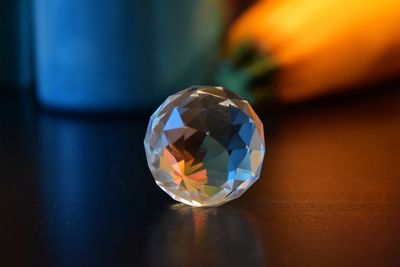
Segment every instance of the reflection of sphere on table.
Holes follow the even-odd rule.
[[[238,210],[228,207],[224,207],[209,209],[196,209],[178,204],[178,208],[173,208],[167,211],[151,231],[147,249],[148,257],[150,266],[263,266],[262,249],[254,229],[254,225]]]

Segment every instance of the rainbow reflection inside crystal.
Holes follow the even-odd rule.
[[[217,206],[240,196],[259,178],[265,151],[265,143],[262,123],[248,102],[232,92],[223,87],[205,86],[192,86],[169,97],[151,116],[144,142],[148,164],[157,184],[167,193],[176,200],[192,206]]]

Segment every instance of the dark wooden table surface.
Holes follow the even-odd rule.
[[[0,266],[235,266],[400,266],[400,91],[394,89],[300,106],[261,115],[265,125],[268,149],[261,179],[241,198],[218,208],[194,209],[175,203],[156,186],[146,165],[142,142],[149,114],[117,117],[72,116],[48,113],[37,110],[30,95],[4,95],[0,97]]]

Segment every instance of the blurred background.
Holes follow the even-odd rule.
[[[400,2],[396,0],[324,0],[170,0],[0,0],[0,246],[2,266],[372,266],[400,266],[400,261],[400,169]],[[266,133],[267,151],[261,178],[243,197],[222,207],[210,209],[194,209],[176,204],[156,186],[147,166],[142,142],[150,115],[166,97],[193,84],[202,85],[223,85],[252,102],[263,121]]]
[[[270,102],[287,103],[306,101],[322,97],[341,94],[358,89],[377,87],[386,82],[398,80],[400,70],[399,3],[393,0],[373,1],[352,0],[347,2],[332,0],[315,2],[310,0],[277,0],[263,1],[237,0],[173,1],[169,3],[160,0],[142,1],[74,1],[19,0],[1,2],[0,31],[2,38],[0,54],[0,85],[3,90],[33,90],[39,105],[44,108],[69,111],[103,112],[151,110],[170,94],[194,84],[221,84],[260,105]]]

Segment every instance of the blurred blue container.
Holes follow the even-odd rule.
[[[1,38],[0,45],[0,89],[12,90],[19,89],[25,89],[31,87],[32,82],[31,37],[31,0],[0,0],[0,34]]]
[[[224,23],[223,7],[221,1],[211,0],[135,0],[36,0],[35,5],[35,15],[38,82],[38,99],[45,106],[60,109],[84,111],[122,111],[138,109],[147,109],[157,105],[168,95],[192,84],[208,83],[217,59]]]

